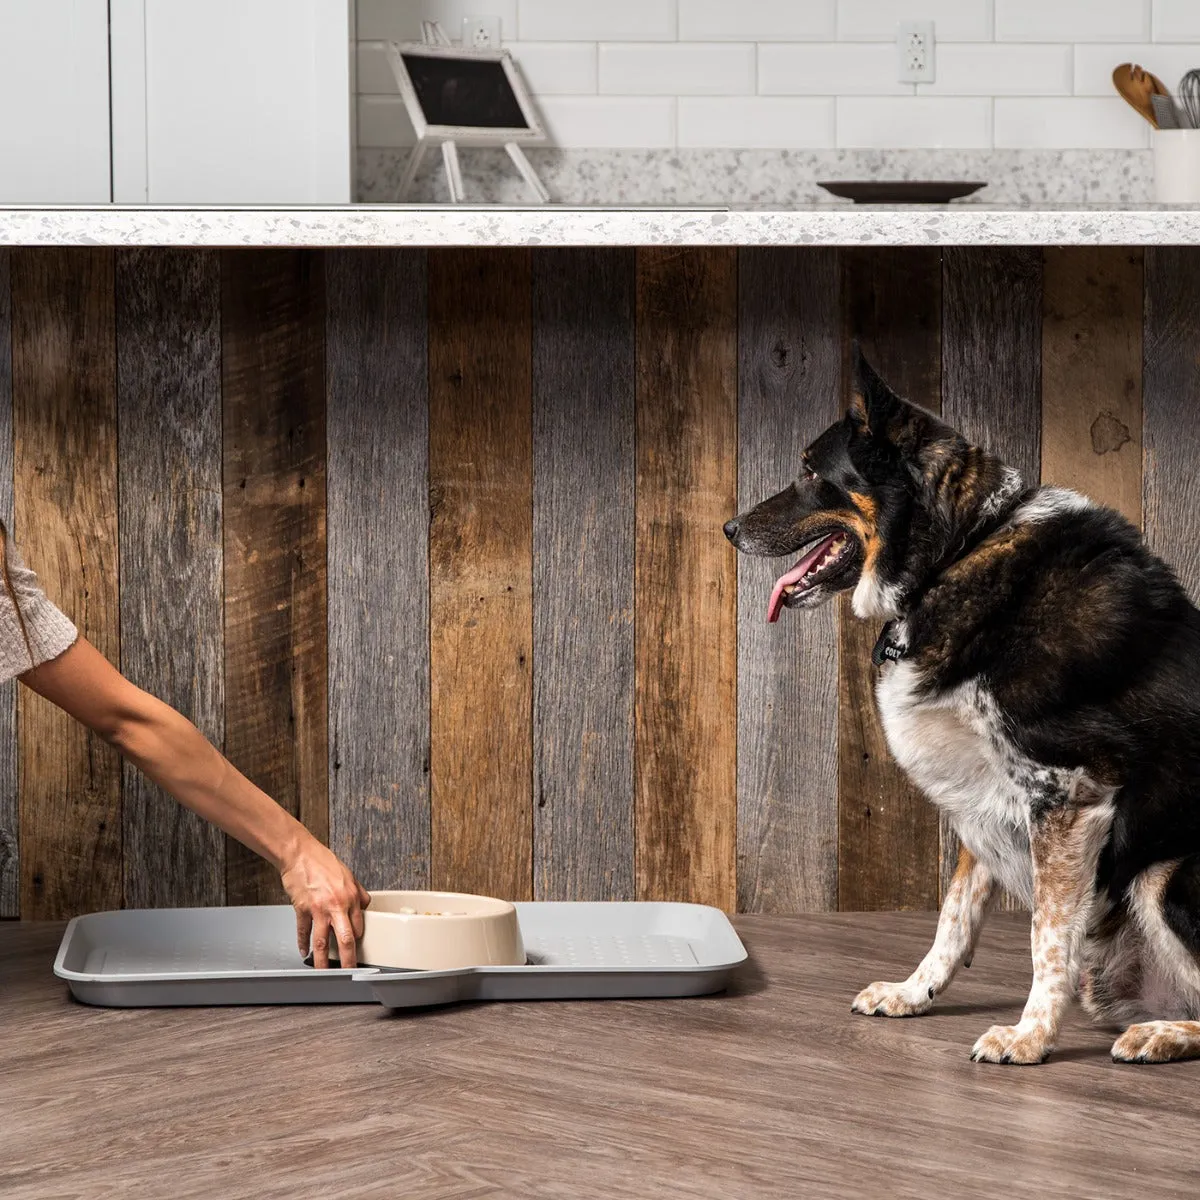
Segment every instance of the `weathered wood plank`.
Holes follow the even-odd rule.
[[[18,773],[15,680],[0,683],[0,918],[19,917],[20,907]],[[13,529],[13,453],[10,298],[10,250],[0,247],[0,519],[8,531]]]
[[[877,672],[871,662],[871,651],[880,633],[880,623],[856,619],[847,596],[841,599],[839,615],[839,908],[857,910],[922,909],[937,907],[939,887],[939,817],[935,806],[910,782],[891,757],[879,718],[874,695]],[[941,408],[941,259],[936,249],[847,250],[844,256],[844,292],[848,350],[850,337],[858,337],[869,360],[898,394],[936,412]]]
[[[430,396],[430,566],[432,885],[520,899],[532,894],[532,612],[531,277],[528,250],[438,250],[429,254]]]
[[[637,289],[636,660],[636,888],[639,898],[689,900],[732,909],[736,903],[736,565],[733,552],[721,536],[721,527],[737,507],[736,444],[737,299],[736,252],[724,249],[649,249],[638,251]]]
[[[828,911],[838,906],[837,611],[832,605],[807,613],[786,615],[776,626],[765,623],[766,602],[780,567],[779,561],[738,555],[737,680],[738,908],[750,912]],[[738,509],[742,511],[784,487],[797,475],[801,450],[840,415],[841,403],[841,327],[838,251],[822,248],[743,249],[739,255],[739,300]]]
[[[11,257],[13,414],[15,482],[14,536],[45,590],[93,645],[113,663],[119,663],[117,460],[114,341],[114,252],[91,249],[15,250]],[[117,753],[61,710],[26,690],[18,703],[20,772],[21,914],[26,919],[63,918],[88,910],[119,907],[121,900],[121,768]]]
[[[1173,566],[1194,602],[1200,601],[1200,448],[1200,430],[1196,420],[1200,375],[1200,249],[1180,247],[1154,247],[1145,250],[1145,366],[1143,388],[1145,457],[1144,504],[1145,530],[1149,546]]]
[[[320,252],[239,249],[222,255],[226,748],[230,761],[324,841],[328,834],[327,777],[325,465],[323,261]],[[229,903],[269,903],[284,899],[279,879],[270,866],[230,839],[227,849],[227,891]]]
[[[1139,249],[1111,247],[1070,247],[1045,250],[1042,340],[1042,481],[1077,489],[1099,503],[1110,505],[1140,526],[1142,517],[1142,404],[1143,252]]]
[[[631,900],[634,896],[633,678],[634,674],[634,251],[566,249],[535,252],[533,262],[533,404],[534,826],[534,895],[542,900]]]
[[[221,516],[220,299],[219,258],[215,252],[159,250],[119,251],[116,260],[116,323],[122,672],[133,682],[177,708],[219,747],[224,736],[224,691]],[[123,765],[124,901],[130,907],[184,906],[222,903],[225,893],[225,843],[219,831],[181,807],[130,764]]]
[[[1028,484],[1037,485],[1040,477],[1042,256],[1038,248],[953,248],[946,249],[944,260],[943,353],[943,412],[950,424],[1021,472]],[[957,842],[951,835],[943,838],[942,884],[947,886],[957,857]],[[1012,898],[1003,896],[1001,907],[1014,908]]]
[[[423,888],[429,885],[430,827],[429,773],[428,392],[425,252],[413,250],[346,250],[327,253],[327,360],[330,830],[332,847],[368,888]]]
[[[948,421],[972,440],[997,454],[1007,463],[1019,470],[1030,485],[1038,483],[1040,468],[1040,414],[1042,263],[1041,251],[1034,247],[949,248],[945,252],[943,327],[943,411]]]

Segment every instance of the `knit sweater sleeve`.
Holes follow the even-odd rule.
[[[34,573],[26,567],[18,551],[10,542],[8,546],[7,561],[9,577],[23,618],[29,642],[27,647],[12,597],[0,585],[0,681],[9,679],[59,656],[77,640],[78,632],[72,621],[52,603],[42,590]]]

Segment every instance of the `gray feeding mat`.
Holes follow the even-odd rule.
[[[698,996],[724,990],[734,970],[748,955],[725,913],[707,906],[679,903],[518,902],[515,906],[527,954],[527,965],[479,967],[444,971],[404,971],[371,967],[317,971],[303,962],[296,947],[294,911],[288,906],[131,910],[89,914],[70,921],[53,968],[77,999],[89,1004],[116,1007],[307,1004],[378,1002],[389,1008],[417,1007],[473,1000],[585,999]]]

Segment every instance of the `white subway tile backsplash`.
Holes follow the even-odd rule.
[[[369,148],[398,147],[412,146],[415,139],[414,131],[403,103],[398,95],[359,95],[357,109],[359,145]]]
[[[660,44],[606,43],[599,46],[599,91],[603,94],[646,95],[745,95],[755,91],[755,46],[751,44],[692,43]]]
[[[1073,53],[1070,45],[994,44],[937,44],[936,49],[936,78],[934,83],[917,85],[918,95],[1000,96],[1005,95],[1071,95],[1073,83]]]
[[[992,0],[837,0],[837,35],[840,40],[861,41],[889,41],[894,44],[898,21],[911,19],[932,20],[935,24],[935,42],[991,41],[993,34]]]
[[[1140,149],[1149,145],[1149,124],[1121,99],[1115,96],[1111,98],[1000,98],[995,100],[995,147],[1000,148],[1085,149]]]
[[[678,146],[683,147],[765,149],[828,148],[834,145],[834,100],[830,98],[703,98],[681,97],[679,101]]]
[[[393,73],[386,56],[382,42],[360,42],[357,48],[357,90],[360,96],[365,95],[393,94],[397,92],[397,87]]]
[[[519,0],[518,19],[518,36],[520,40],[581,41],[621,41],[674,40],[676,36],[676,0],[603,0],[602,4],[591,0]]]
[[[1200,40],[1200,0],[1153,0],[1153,40],[1160,41]],[[1191,64],[1195,67],[1200,67],[1199,62]]]
[[[913,95],[913,85],[897,82],[897,52],[894,44],[763,44],[758,49],[758,92],[765,95],[852,94]]]
[[[538,106],[547,128],[551,144],[566,148],[669,148],[675,145],[675,121],[676,99],[665,97],[551,97],[540,100]]]
[[[1113,96],[1112,72],[1114,67],[1125,62],[1139,64],[1157,76],[1170,91],[1174,92],[1182,75],[1189,69],[1200,65],[1200,37],[1195,43],[1171,44],[1160,43],[1081,45],[1075,47],[1074,93],[1081,96]]]
[[[735,3],[725,0],[679,0],[679,36],[681,40],[712,41],[757,41],[832,40],[835,35],[835,0],[739,0]]]
[[[591,94],[597,92],[597,46],[587,42],[555,43],[514,42],[506,46],[519,68],[533,96],[566,94],[581,95]]]
[[[461,39],[463,17],[490,15],[501,18],[501,41],[515,40],[517,36],[517,0],[356,0],[357,14],[357,35],[360,40],[377,39],[407,41],[420,41],[422,20],[438,20],[446,33],[453,42]]]
[[[991,100],[986,98],[868,97],[843,97],[837,99],[837,146],[845,148],[985,148],[991,145]]]
[[[1200,0],[448,0],[357,0],[359,48],[356,60],[360,144],[383,151],[409,145],[413,135],[379,41],[420,39],[422,20],[439,20],[452,40],[460,38],[464,16],[499,16],[504,46],[511,51],[541,109],[553,141],[567,149],[710,148],[782,149],[843,147],[856,149],[965,148],[1117,150],[1146,148],[1149,128],[1112,93],[1111,68],[1123,61],[1139,62],[1175,89],[1184,70],[1200,65]],[[916,86],[896,80],[895,25],[905,18],[935,22],[935,80]]]
[[[1082,41],[1138,41],[1146,38],[1150,28],[1150,0],[995,0],[995,36],[997,41],[1069,42]]]

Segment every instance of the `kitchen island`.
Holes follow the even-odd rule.
[[[802,447],[844,411],[852,337],[899,392],[934,411],[1033,481],[1073,486],[1123,512],[1199,596],[1200,209],[858,208],[841,203],[790,211],[525,208],[167,209],[8,209],[0,220],[0,443],[13,449],[0,473],[0,509],[54,594],[103,652],[218,738],[236,765],[328,840],[370,887],[444,886],[519,899],[673,897],[749,912],[935,909],[956,852],[951,834],[891,762],[872,703],[871,650],[880,630],[836,605],[770,626],[763,618],[775,565],[734,555],[722,523],[793,479]],[[276,901],[270,869],[120,771],[112,749],[0,694],[0,780],[0,915],[50,919],[115,907]],[[80,796],[78,819],[63,820],[60,797]]]
[[[103,1010],[75,1004],[50,969],[62,925],[0,924],[0,1001],[6,1057],[0,1080],[0,1190],[7,1200],[111,1196],[268,1200],[298,1197],[630,1197],[926,1197],[936,1195],[1004,1200],[1057,1196],[1194,1196],[1196,1169],[1187,1152],[1193,1121],[1186,1102],[1200,1064],[1138,1068],[1110,1061],[1111,1034],[1072,1016],[1049,1063],[1037,1068],[1005,1068],[969,1062],[972,1041],[990,1024],[1017,1018],[1029,973],[1028,917],[998,915],[985,933],[977,959],[926,1018],[894,1021],[853,1016],[849,1000],[872,979],[901,977],[923,953],[935,925],[931,914],[840,914],[736,919],[751,958],[727,995],[689,1000],[473,1005],[391,1014],[377,1007]]]
[[[1147,206],[997,206],[970,203],[939,206],[864,206],[825,204],[782,210],[737,207],[536,207],[375,205],[279,208],[243,207],[181,208],[136,206],[0,208],[0,246],[424,247],[683,246],[935,246],[1200,245],[1200,207]]]

